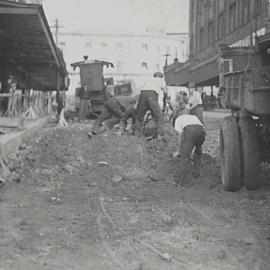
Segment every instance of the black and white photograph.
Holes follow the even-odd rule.
[[[270,0],[0,0],[0,270],[270,270]]]

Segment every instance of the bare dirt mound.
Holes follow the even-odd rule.
[[[72,124],[66,129],[47,128],[25,145],[7,162],[11,173],[7,184],[0,191],[0,269],[20,269],[24,270],[34,269],[81,269],[113,270],[126,269],[134,270],[143,269],[223,269],[258,269],[267,270],[269,265],[269,215],[270,189],[268,184],[264,190],[251,193],[244,190],[237,193],[227,193],[223,191],[220,182],[218,159],[218,121],[212,120],[207,123],[207,138],[204,146],[203,165],[200,178],[195,179],[190,175],[178,187],[173,182],[178,176],[179,160],[171,158],[170,154],[175,150],[177,138],[173,130],[167,126],[166,140],[159,141],[155,140],[147,142],[140,138],[129,136],[120,136],[110,133],[88,139],[87,134],[89,127],[85,125]]]

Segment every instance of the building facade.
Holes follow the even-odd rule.
[[[257,35],[261,35],[268,31],[269,13],[269,9],[268,0],[190,0],[190,19],[189,24],[190,46],[190,55],[188,61],[184,63],[174,63],[166,68],[167,81],[171,84],[180,85],[186,85],[191,80],[195,81],[198,85],[218,85],[218,67],[217,62],[218,58],[219,46],[226,44],[230,46],[247,46],[254,41],[254,33],[257,32]]]
[[[59,45],[63,51],[68,63],[72,63],[81,60],[84,55],[88,55],[89,60],[101,60],[110,62],[114,64],[114,68],[105,68],[104,73],[106,77],[113,77],[115,82],[123,80],[133,80],[135,84],[139,88],[147,77],[151,76],[156,71],[163,71],[165,60],[171,61],[176,57],[181,61],[186,61],[188,54],[188,34],[175,33],[167,34],[159,29],[148,29],[145,33],[139,34],[130,33],[115,31],[91,31],[71,33],[59,33]],[[71,79],[71,90],[79,86],[79,78],[78,73],[70,69]]]

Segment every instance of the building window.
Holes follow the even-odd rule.
[[[200,15],[199,19],[199,23],[200,27],[203,27],[204,26],[205,16],[205,15],[202,9],[201,10],[200,14],[199,17]]]
[[[210,21],[208,24],[208,44],[211,44],[214,40],[214,26],[213,21]]]
[[[146,44],[142,44],[142,49],[144,50],[148,50],[148,45]]]
[[[117,49],[122,49],[123,47],[122,43],[117,43],[116,46]]]
[[[263,11],[263,1],[261,0],[256,0],[255,3],[255,14],[256,16],[260,15]]]
[[[208,22],[214,20],[214,4],[213,0],[209,0],[208,5]]]
[[[193,23],[195,16],[194,16],[196,13],[194,1],[191,1],[190,5],[191,15],[190,19]]]
[[[108,46],[108,44],[104,42],[103,42],[100,44],[102,48],[107,48]]]
[[[121,73],[122,71],[122,62],[121,61],[117,61],[116,66],[117,72]]]
[[[200,35],[199,44],[199,48],[202,49],[204,48],[204,27],[201,27],[200,30]]]
[[[147,62],[142,62],[141,66],[146,69],[148,69],[148,65]]]
[[[223,37],[224,33],[224,15],[222,11],[218,16],[218,38],[219,38]]]
[[[231,32],[235,30],[236,28],[237,17],[236,10],[236,2],[234,2],[230,5],[229,10],[229,31]]]
[[[224,0],[219,0],[218,2],[217,0],[218,8],[218,13],[222,13],[224,10]]]
[[[85,48],[91,48],[92,46],[91,42],[86,42],[85,44]]]
[[[250,14],[250,0],[245,0],[243,1],[242,2],[243,6],[242,11],[243,12],[242,15],[242,24],[244,24],[248,23],[250,15],[249,12]]]

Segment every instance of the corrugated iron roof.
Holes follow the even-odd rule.
[[[67,76],[66,66],[63,57],[62,53],[56,46],[49,26],[42,6],[34,4],[26,4],[10,2],[5,0],[0,0],[0,61],[2,69],[2,73],[23,73],[27,78],[27,87],[40,90],[56,90],[59,85],[59,80],[56,75],[59,72],[61,83],[63,77]],[[64,88],[62,85],[60,88]]]

